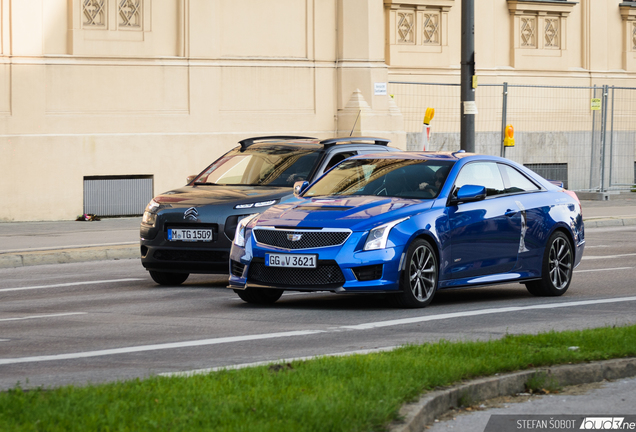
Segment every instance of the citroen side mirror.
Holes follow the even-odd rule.
[[[298,181],[294,183],[293,192],[294,190],[294,195],[299,196],[306,190],[309,185],[309,182],[305,181]]]

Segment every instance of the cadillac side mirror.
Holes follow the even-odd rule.
[[[468,202],[474,202],[486,199],[486,189],[484,186],[472,185],[465,185],[458,189],[456,197],[452,200],[453,204],[456,204]]]
[[[190,184],[197,176],[198,175],[191,175],[186,178],[186,184]]]
[[[293,192],[294,190],[294,195],[298,196],[302,194],[307,188],[309,186],[309,182],[305,181],[298,181],[294,183]]]

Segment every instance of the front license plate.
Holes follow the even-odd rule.
[[[265,254],[265,265],[272,267],[283,267],[306,268],[317,268],[317,255],[305,255],[283,254]]]
[[[171,241],[204,242],[208,242],[212,241],[213,237],[212,229],[168,229],[168,240]]]

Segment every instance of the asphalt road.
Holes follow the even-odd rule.
[[[387,307],[385,299],[326,293],[311,294],[289,293],[271,307],[244,304],[232,291],[225,288],[225,278],[194,275],[181,287],[158,287],[136,260],[105,261],[0,269],[0,389],[11,388],[19,382],[22,387],[52,386],[120,380],[157,374],[317,355],[383,348],[425,341],[498,338],[507,333],[533,333],[550,330],[576,329],[636,323],[636,226],[587,229],[586,253],[567,294],[558,298],[539,298],[529,295],[522,285],[512,284],[439,293],[427,309],[406,310]]]

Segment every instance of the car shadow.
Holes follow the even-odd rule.
[[[393,304],[390,294],[337,294],[325,292],[314,293],[286,292],[278,301],[270,305],[251,304],[239,301],[235,307],[248,308],[326,310],[400,310],[401,308]],[[428,308],[438,305],[473,305],[483,303],[505,303],[512,300],[525,299],[532,297],[522,285],[515,284],[491,287],[471,288],[438,291]]]

